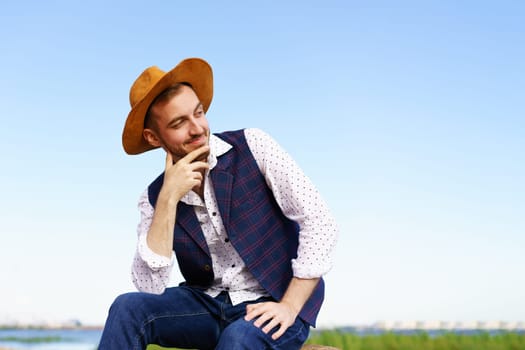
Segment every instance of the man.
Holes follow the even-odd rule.
[[[195,349],[299,349],[309,335],[309,326],[314,326],[324,296],[324,283],[321,277],[330,269],[337,231],[334,220],[315,188],[286,152],[268,135],[257,129],[248,129],[212,135],[205,115],[210,105],[213,93],[212,69],[203,59],[185,59],[167,74],[156,67],[147,68],[132,85],[130,93],[131,110],[127,118],[123,133],[123,147],[128,154],[137,154],[160,147],[166,152],[165,172],[150,184],[139,200],[141,219],[138,228],[138,243],[132,269],[133,282],[140,292],[120,295],[111,306],[100,344],[100,349],[144,349],[151,343],[172,347]],[[185,281],[177,287],[166,288],[175,258]]]

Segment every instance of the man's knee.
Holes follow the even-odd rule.
[[[109,312],[110,315],[114,314],[123,315],[128,315],[140,313],[141,307],[143,305],[141,293],[131,292],[132,293],[127,293],[120,295],[115,299],[110,307]]]
[[[242,318],[234,322],[224,329],[220,337],[220,344],[228,344],[236,349],[249,349],[249,346],[254,344],[255,340],[261,338],[268,337],[260,329],[253,325],[253,323],[249,321],[246,321]]]

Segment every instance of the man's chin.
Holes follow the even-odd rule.
[[[209,142],[207,138],[202,144],[195,145],[192,147],[191,148],[188,153],[205,146],[206,145],[210,146],[209,145]],[[197,161],[202,161],[207,162],[210,151],[208,151],[204,153],[194,160]]]

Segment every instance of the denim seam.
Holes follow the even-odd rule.
[[[164,318],[168,318],[185,317],[203,315],[208,315],[211,313],[207,312],[199,312],[201,313],[183,314],[169,314],[157,316],[152,317],[146,320],[142,325],[140,329],[140,333],[135,337],[135,349],[139,349],[139,343],[140,339],[144,336],[146,330],[145,329],[147,325],[153,322],[158,319]]]
[[[295,334],[295,335],[287,337],[286,341],[278,342],[278,340],[274,340],[272,339],[276,346],[282,347],[286,344],[297,339],[298,339],[298,335],[302,333],[302,332],[305,327],[303,322],[300,327],[301,328],[298,328]],[[271,337],[268,333],[267,335],[271,338]],[[304,342],[306,339],[303,341]]]

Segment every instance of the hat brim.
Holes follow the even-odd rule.
[[[131,155],[138,154],[157,148],[149,144],[143,137],[144,122],[145,116],[150,105],[157,96],[166,89],[178,83],[184,82],[190,84],[198,97],[203,106],[205,112],[207,112],[213,96],[213,76],[211,66],[205,61],[198,58],[190,58],[182,61],[170,71],[165,74],[135,106],[131,109],[126,120],[122,136],[122,142],[125,152]]]

